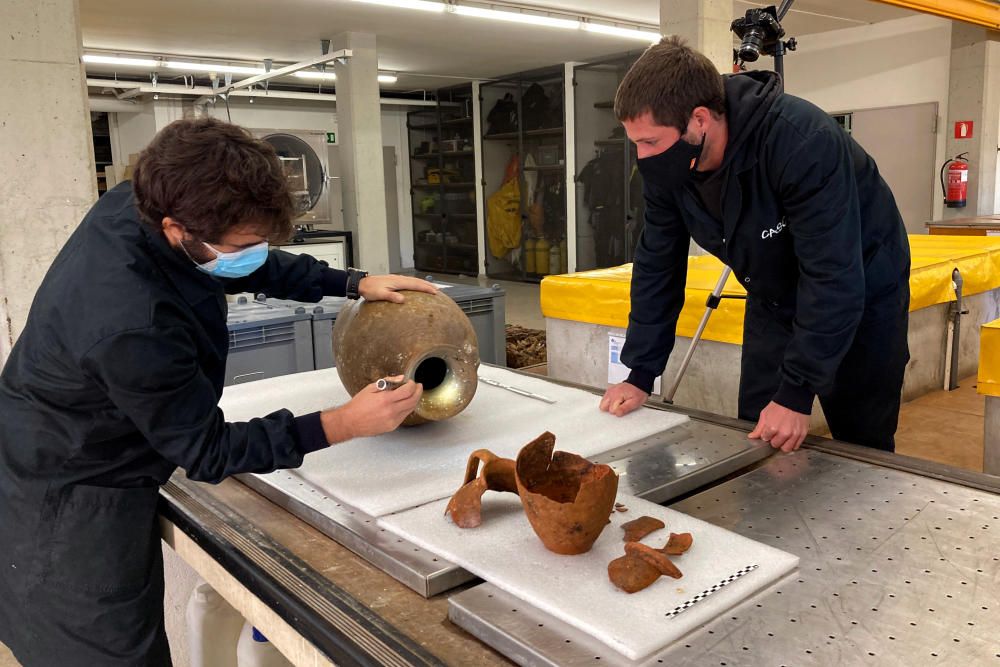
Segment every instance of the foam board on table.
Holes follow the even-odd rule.
[[[444,515],[447,500],[383,517],[378,521],[379,526],[475,574],[516,597],[596,638],[631,660],[643,660],[798,567],[798,557],[673,510],[621,493],[617,500],[629,509],[626,513],[612,512],[611,521],[587,554],[564,556],[547,551],[531,528],[516,495],[487,492],[483,501],[482,526],[461,530]],[[684,575],[681,579],[662,577],[643,591],[627,595],[608,580],[607,565],[625,552],[621,524],[645,515],[662,519],[667,527],[649,534],[642,542],[659,548],[665,545],[670,532],[692,532],[694,544],[685,555],[671,557]],[[667,616],[725,579],[754,564],[758,567],[672,616]]]
[[[402,429],[373,438],[361,438],[310,454],[296,473],[319,489],[374,517],[451,496],[461,484],[467,458],[474,449],[486,448],[503,457],[514,458],[521,447],[548,429],[557,436],[557,447],[590,457],[671,428],[688,420],[684,415],[645,407],[620,419],[598,410],[599,395],[493,367],[480,367],[479,375],[554,399],[553,405],[480,382],[474,401],[461,413],[450,420]],[[220,403],[227,420],[241,421],[286,408],[298,415],[344,403],[350,399],[334,367],[227,387]]]

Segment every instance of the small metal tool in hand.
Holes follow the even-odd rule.
[[[393,390],[404,384],[399,382],[394,382],[385,378],[380,378],[375,382],[376,391],[380,391]]]
[[[516,387],[505,384],[498,381],[480,376],[479,380],[484,383],[489,385],[510,391],[517,394],[552,404],[556,403],[556,401],[545,396]]]

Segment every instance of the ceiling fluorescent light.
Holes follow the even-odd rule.
[[[266,73],[263,68],[258,68],[242,66],[233,66],[221,64],[195,62],[173,61],[167,61],[163,64],[168,68],[178,70],[241,74],[254,75]]]
[[[142,67],[156,67],[160,64],[157,60],[149,59],[117,57],[91,54],[86,54],[80,59],[85,63],[103,64]]]
[[[521,12],[506,11],[458,5],[451,7],[451,11],[458,15],[512,22],[563,29],[577,29],[581,26],[579,21]]]
[[[446,5],[442,2],[436,2],[425,0],[355,0],[364,3],[404,9],[409,9],[433,12],[441,12],[445,11]]]
[[[303,70],[294,73],[294,76],[305,79],[333,81],[336,80],[336,74],[332,72],[322,72],[314,70]],[[397,75],[389,73],[379,73],[377,79],[379,83],[393,84],[397,82]]]
[[[657,43],[661,38],[660,34],[652,31],[640,30],[589,22],[585,22],[581,24],[585,31],[613,36],[640,40],[648,42]]]
[[[314,70],[301,70],[293,73],[295,77],[307,79],[336,80],[336,75],[332,72],[322,72]]]

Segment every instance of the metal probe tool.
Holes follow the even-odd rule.
[[[393,390],[405,383],[395,382],[391,381],[385,378],[380,378],[375,382],[376,390],[380,392],[388,390]]]
[[[510,391],[517,394],[545,402],[551,404],[555,404],[556,401],[543,395],[535,393],[516,387],[505,384],[498,381],[480,376],[479,380],[484,383],[489,385]]]

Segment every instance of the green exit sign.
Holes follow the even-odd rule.
[[[335,144],[337,143],[336,138],[336,132],[327,132],[326,135],[326,140],[328,144]]]

